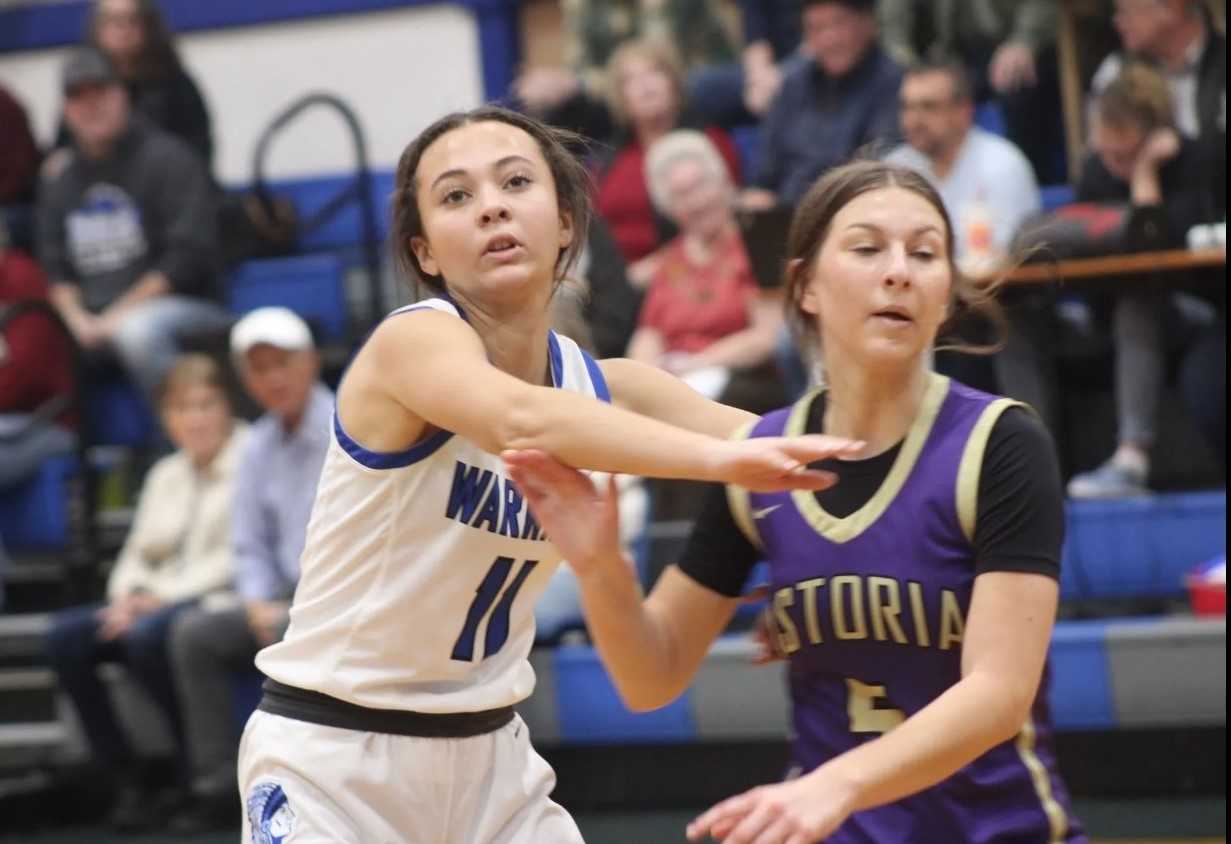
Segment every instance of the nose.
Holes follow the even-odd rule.
[[[487,226],[497,222],[506,222],[512,217],[505,197],[497,190],[487,190],[482,193],[480,206],[480,225]]]
[[[905,248],[901,245],[892,247],[888,252],[888,263],[885,269],[883,283],[886,287],[896,287],[909,288],[911,284],[911,271]]]

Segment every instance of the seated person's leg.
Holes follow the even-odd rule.
[[[135,306],[124,317],[115,336],[116,351],[125,369],[153,404],[153,397],[161,380],[182,351],[180,338],[188,333],[225,331],[232,319],[218,304],[204,300],[171,295],[152,299]]]
[[[249,628],[244,607],[214,610],[195,608],[180,614],[171,626],[170,651],[192,769],[192,785],[195,796],[207,797],[223,794],[228,801],[233,800],[236,788],[236,766],[239,735],[235,732],[232,699],[232,675],[242,670],[255,671],[253,661],[259,646]]]
[[[1130,293],[1117,297],[1113,313],[1113,335],[1116,354],[1114,379],[1118,427],[1118,441],[1116,451],[1109,460],[1097,469],[1076,476],[1069,482],[1068,495],[1080,498],[1111,498],[1145,494],[1149,469],[1149,450],[1155,437],[1159,402],[1164,380],[1165,354],[1163,323],[1167,302],[1167,295],[1158,293]]]
[[[183,732],[168,649],[171,624],[177,615],[194,605],[195,600],[166,605],[137,620],[121,639],[124,662],[128,669],[167,717],[178,747],[183,749]]]
[[[118,721],[107,690],[97,673],[98,666],[103,662],[121,659],[118,643],[100,641],[98,635],[101,624],[97,614],[103,606],[93,605],[64,610],[54,615],[46,644],[49,661],[57,675],[60,687],[67,693],[77,712],[96,761],[107,770],[121,777],[133,766],[133,750]]]
[[[1054,350],[1059,329],[1051,294],[1027,295],[1010,298],[1005,302],[1005,314],[1008,325],[1003,348],[992,358],[999,390],[1003,395],[1028,403],[1041,417],[1057,441],[1062,431]]]
[[[1181,367],[1180,384],[1183,397],[1199,429],[1219,458],[1225,460],[1226,430],[1227,343],[1225,322],[1220,321],[1216,326],[1206,331],[1186,353]]]

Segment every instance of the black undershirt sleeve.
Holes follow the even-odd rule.
[[[720,594],[730,597],[740,597],[751,570],[761,558],[761,552],[745,535],[736,523],[729,506],[725,486],[721,484],[709,484],[706,490],[703,508],[678,563],[679,568],[694,581]]]
[[[976,550],[976,572],[1003,571],[1040,573],[1054,578],[1059,578],[1061,549],[1064,537],[1064,499],[1060,472],[1055,449],[1047,429],[1037,415],[1023,408],[1015,407],[1005,411],[993,426],[984,456],[979,486],[974,546]]]
[[[980,475],[974,543],[977,574],[993,571],[1037,573],[1058,579],[1064,532],[1063,492],[1058,461],[1050,435],[1038,416],[1024,408],[1014,407],[1004,411],[990,432]],[[762,555],[736,524],[723,485],[713,484],[707,489],[704,507],[677,565],[692,579],[720,594],[735,597],[741,595],[750,572]],[[825,461],[824,468],[838,473],[840,483],[817,496],[827,511],[843,517],[855,511],[873,495],[890,470],[899,447],[862,462]],[[818,401],[808,425],[808,433],[821,433],[822,404]]]

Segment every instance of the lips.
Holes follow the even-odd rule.
[[[873,316],[896,322],[909,323],[914,321],[912,316],[903,308],[894,306],[876,311],[871,315]]]
[[[510,252],[521,246],[520,242],[514,237],[510,235],[495,235],[486,242],[483,255],[498,255]]]

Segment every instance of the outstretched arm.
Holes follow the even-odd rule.
[[[495,454],[508,449],[539,449],[570,465],[601,471],[659,477],[733,481],[758,489],[819,488],[821,475],[802,466],[828,455],[831,449],[826,440],[808,437],[735,443],[666,423],[568,391],[533,385],[493,367],[477,334],[461,319],[434,311],[416,311],[383,322],[357,358],[339,391],[338,409],[344,428],[366,447],[376,450],[397,450],[419,441],[430,428],[453,431]]]

